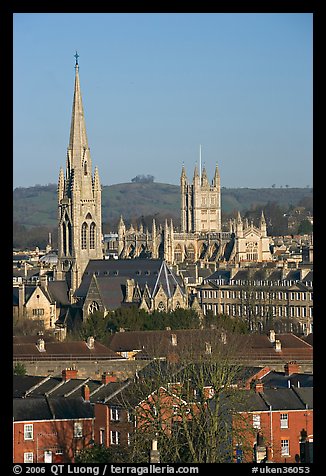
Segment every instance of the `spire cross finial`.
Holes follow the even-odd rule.
[[[76,54],[74,56],[76,59],[76,67],[78,64],[78,60],[79,56],[76,50]]]

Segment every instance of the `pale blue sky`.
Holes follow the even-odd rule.
[[[222,187],[266,187],[275,186],[305,187],[312,184],[312,14],[306,13],[169,13],[46,13],[14,13],[13,59],[14,89],[14,187],[57,182],[60,166],[65,167],[73,97],[75,52],[79,54],[80,78],[88,137],[93,166],[98,165],[102,185],[129,182],[136,174],[152,174],[157,182],[178,184],[183,161],[188,177],[192,178],[195,163],[199,161],[199,145],[202,145],[202,160],[212,180],[215,163],[219,165]]]

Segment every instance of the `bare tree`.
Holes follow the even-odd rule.
[[[187,341],[176,343],[174,351],[168,353],[167,360],[156,359],[143,369],[120,397],[120,404],[133,413],[135,431],[132,443],[132,462],[140,462],[147,461],[152,439],[157,440],[162,462],[168,463],[179,462],[206,463],[233,462],[235,441],[245,450],[249,442],[248,434],[250,430],[245,422],[241,425],[237,425],[238,430],[234,428],[233,419],[236,414],[239,419],[239,407],[246,408],[246,392],[241,392],[237,385],[242,368],[236,357],[239,350],[239,343],[235,335],[227,336],[223,329],[214,333],[208,330],[201,342],[197,331],[197,337],[193,333],[193,340],[187,337]]]

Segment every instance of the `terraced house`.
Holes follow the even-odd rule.
[[[248,320],[251,330],[261,331],[273,329],[277,332],[292,332],[306,335],[313,332],[313,271],[309,268],[297,269],[268,267],[236,268],[220,269],[203,280],[203,284],[197,287],[197,297],[204,314],[211,312],[215,315],[222,314]]]

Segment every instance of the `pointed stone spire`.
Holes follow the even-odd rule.
[[[202,173],[201,185],[204,187],[208,187],[209,185],[208,177],[207,176],[206,167],[204,166]]]
[[[183,162],[181,175],[180,182],[181,180],[181,185],[185,185],[187,182],[187,178],[185,170],[184,164]]]
[[[95,167],[94,173],[93,184],[93,189],[94,191],[98,191],[101,190],[100,179],[98,169],[98,167]]]
[[[59,202],[63,199],[64,193],[64,173],[62,167],[60,167],[58,183],[58,189],[57,187],[58,193],[58,202],[61,203]]]
[[[196,186],[200,186],[200,177],[198,172],[197,163],[196,163],[194,171],[193,182],[194,185]]]
[[[215,172],[213,180],[213,185],[214,187],[218,187],[220,184],[220,176],[217,163],[216,164]]]
[[[261,213],[260,224],[260,229],[263,235],[263,236],[267,236],[267,228],[266,221],[264,216],[263,209]]]
[[[70,169],[75,168],[80,168],[86,159],[88,162],[87,166],[90,171],[91,169],[88,142],[87,138],[84,113],[80,85],[79,74],[78,56],[76,52],[75,76],[74,95],[73,100],[71,124],[69,144],[68,150],[70,151],[69,157],[71,162]]]

